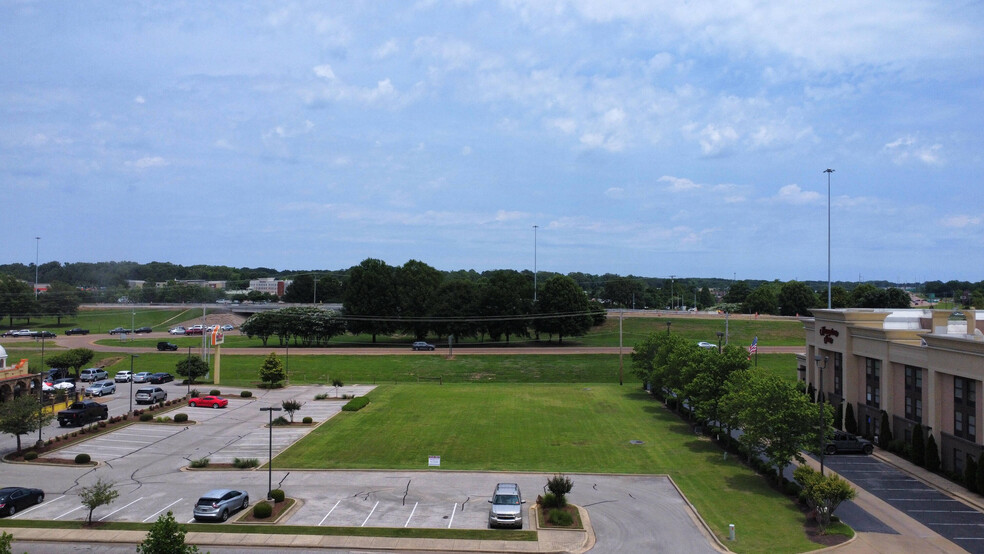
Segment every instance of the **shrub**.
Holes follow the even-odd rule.
[[[189,395],[190,393],[190,397],[200,397],[201,395],[200,391],[197,389],[191,389]]]
[[[272,514],[273,509],[271,504],[265,501],[262,501],[254,505],[253,512],[253,517],[259,519],[264,519],[270,517]]]
[[[281,416],[277,417],[277,418],[273,419],[272,424],[276,426],[279,425],[287,425],[290,423],[285,417]]]
[[[213,396],[219,396],[221,395],[221,391],[217,389],[212,389],[209,394]]]
[[[677,406],[677,400],[675,397],[671,397],[666,399],[666,407],[671,410],[675,410]]]
[[[978,492],[977,481],[977,464],[973,456],[968,453],[965,460],[965,468],[963,478],[964,485],[972,492]]]
[[[101,428],[106,428],[107,426],[107,422],[103,421],[100,421],[98,425]]]
[[[240,396],[243,398],[248,398],[252,397],[252,392],[247,390],[243,390],[245,391],[241,391]]]
[[[925,453],[925,468],[933,472],[938,472],[940,469],[941,462],[937,446],[934,435],[930,434],[926,440]]]
[[[547,492],[540,497],[539,500],[541,506],[546,509],[550,509],[563,507],[565,500],[561,498],[559,498],[554,494],[550,492]]]
[[[233,465],[236,468],[241,469],[254,468],[259,466],[259,460],[256,458],[240,458],[236,457],[238,458],[234,458]]]
[[[166,416],[161,416],[156,418],[157,423],[168,423],[172,421],[170,417]]]
[[[547,485],[548,490],[559,498],[565,497],[573,488],[573,484],[569,477],[567,477],[561,474],[557,474],[548,480]]]
[[[38,455],[37,452],[33,451],[29,451],[24,453],[23,458],[26,461],[30,461],[36,459],[37,459]]]
[[[888,451],[897,455],[902,455],[904,451],[905,447],[905,441],[902,439],[894,439],[888,443]]]
[[[190,460],[190,467],[195,468],[207,468],[211,460],[207,457],[203,457],[195,460]]]
[[[797,482],[793,481],[784,480],[783,491],[784,494],[791,497],[798,498],[800,495],[802,488]]]
[[[148,413],[142,413],[139,419],[141,422],[145,422],[150,421],[153,419],[153,415]]]
[[[559,526],[569,526],[573,523],[573,519],[572,515],[565,511],[561,510],[551,510],[548,517],[548,521],[553,524]]]
[[[917,423],[913,428],[912,432],[911,451],[910,461],[921,467],[924,466],[926,453],[924,440],[923,429],[921,425]]]
[[[272,489],[269,494],[270,498],[276,503],[283,502],[285,498],[285,492],[281,489]]]
[[[178,413],[173,418],[174,422],[178,423],[182,423],[188,421],[188,415],[184,413]]]
[[[354,398],[345,404],[342,409],[344,411],[357,411],[361,409],[366,406],[369,402],[368,397],[358,397]]]
[[[319,393],[321,394],[317,394],[314,398],[316,400],[325,400],[329,398],[328,393]]]
[[[303,418],[302,422],[305,424],[309,424],[313,423],[313,418],[309,416],[307,416]]]
[[[74,460],[76,464],[87,464],[91,462],[91,458],[89,454],[81,453],[76,456]]]

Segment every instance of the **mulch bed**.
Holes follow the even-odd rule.
[[[819,525],[813,517],[809,508],[800,504],[799,507],[805,518],[804,531],[808,539],[813,542],[827,547],[839,545],[849,540],[849,537],[840,534],[832,535],[821,534]]]
[[[291,507],[295,502],[295,500],[290,498],[285,498],[285,501],[272,504],[273,510],[271,516],[261,519],[253,518],[253,507],[248,508],[245,514],[235,521],[238,523],[271,523],[277,520],[277,518]]]

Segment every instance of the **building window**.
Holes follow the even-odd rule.
[[[954,435],[971,441],[976,441],[976,380],[959,377],[954,377],[954,397],[953,401],[954,419]]]
[[[907,365],[905,368],[905,418],[922,424],[922,369]]]
[[[834,393],[839,396],[843,396],[843,357],[842,353],[834,353]]]
[[[881,360],[866,358],[866,405],[876,408],[880,408],[880,376]]]

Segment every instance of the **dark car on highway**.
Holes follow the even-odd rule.
[[[176,344],[165,341],[161,341],[157,343],[157,351],[175,351],[179,348]]]
[[[161,372],[152,374],[148,380],[151,384],[161,384],[173,381],[174,377],[170,374],[165,372]]]
[[[150,333],[153,331],[151,327],[144,326],[144,327],[137,328],[134,332],[134,333],[139,334],[146,333]]]
[[[89,334],[90,330],[77,327],[65,331],[65,335],[69,336],[70,335],[85,335]]]
[[[435,345],[422,341],[417,341],[412,344],[412,350],[416,351],[420,350],[421,351],[425,350],[427,351],[431,351],[435,350]]]
[[[0,489],[0,512],[8,516],[12,516],[18,511],[34,505],[39,504],[44,501],[44,493],[41,489],[22,487],[5,487]]]
[[[117,327],[111,330],[110,329],[109,334],[113,335],[118,334],[127,334],[131,332],[130,330],[122,327]]]
[[[36,331],[32,332],[31,336],[35,337],[39,337],[52,338],[56,337],[56,334],[52,332],[48,331],[44,330],[46,331]]]

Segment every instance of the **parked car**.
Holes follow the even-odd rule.
[[[108,394],[116,393],[116,384],[112,381],[103,381],[101,382],[94,383],[85,388],[84,394],[87,396],[102,396]]]
[[[206,396],[202,397],[190,398],[189,403],[190,408],[199,406],[210,407],[214,409],[221,408],[225,408],[228,404],[228,400],[217,396]]]
[[[196,502],[193,512],[195,520],[210,519],[216,519],[222,521],[226,521],[231,513],[248,507],[249,500],[247,491],[224,489],[216,489],[208,492]]]
[[[51,368],[46,371],[43,378],[43,381],[51,383],[56,379],[66,378],[69,377],[69,373],[68,369],[64,368]]]
[[[203,335],[204,327],[199,324],[198,325],[194,325],[186,329],[185,335]]]
[[[26,337],[33,336],[34,332],[28,329],[20,329],[22,330],[12,331],[10,336],[19,337]]]
[[[97,420],[104,420],[108,418],[108,406],[92,400],[86,400],[71,404],[68,409],[57,412],[57,418],[60,426],[74,425],[81,426]]]
[[[0,337],[5,337],[3,338],[17,336],[15,330],[8,330],[3,333]]]
[[[145,326],[143,327],[138,328],[133,332],[136,334],[145,334],[150,333],[154,330],[150,327]]]
[[[131,332],[130,330],[122,327],[117,327],[115,328],[110,330],[109,333],[110,335],[123,334],[127,334]]]
[[[39,338],[42,337],[49,338],[53,338],[57,336],[55,333],[45,330],[41,331],[35,331],[31,333],[31,336]]]
[[[523,528],[523,506],[525,502],[522,498],[519,486],[514,483],[500,483],[496,485],[491,499],[488,501],[491,505],[489,512],[489,528],[510,527]]]
[[[426,342],[422,341],[417,341],[412,344],[412,350],[416,351],[421,350],[427,350],[431,351],[435,350],[435,346]]]
[[[92,382],[108,378],[108,373],[104,369],[100,368],[88,368],[82,370],[79,375],[79,380],[84,381],[90,381]]]
[[[226,331],[230,331],[235,329],[235,326],[231,324],[226,324],[221,326],[221,330]]]
[[[131,381],[133,377],[133,373],[129,370],[119,370],[114,377],[114,381],[118,383],[123,382],[127,382]]]
[[[164,401],[167,399],[167,393],[160,387],[141,387],[135,392],[134,400],[139,404],[152,404]]]
[[[702,341],[698,343],[698,347],[706,349],[716,349],[717,347],[718,346],[710,342]]]
[[[182,326],[179,326],[169,329],[169,333],[173,335],[182,335],[186,334],[186,328]]]
[[[65,335],[85,335],[89,334],[90,330],[77,327],[65,331]]]
[[[22,487],[5,487],[0,489],[0,513],[4,513],[8,516],[12,516],[18,511],[31,506],[42,503],[44,499],[44,493],[41,489]]]
[[[173,381],[174,377],[170,374],[165,372],[152,373],[147,381],[153,384],[161,384]]]
[[[157,342],[157,351],[175,351],[179,348],[176,344],[164,341]]]
[[[148,382],[152,372],[139,372],[134,374],[132,379],[134,383],[143,383]]]
[[[832,439],[826,443],[825,453],[829,455],[844,452],[860,452],[867,455],[873,453],[873,444],[869,441],[865,439],[843,431],[835,431]]]

